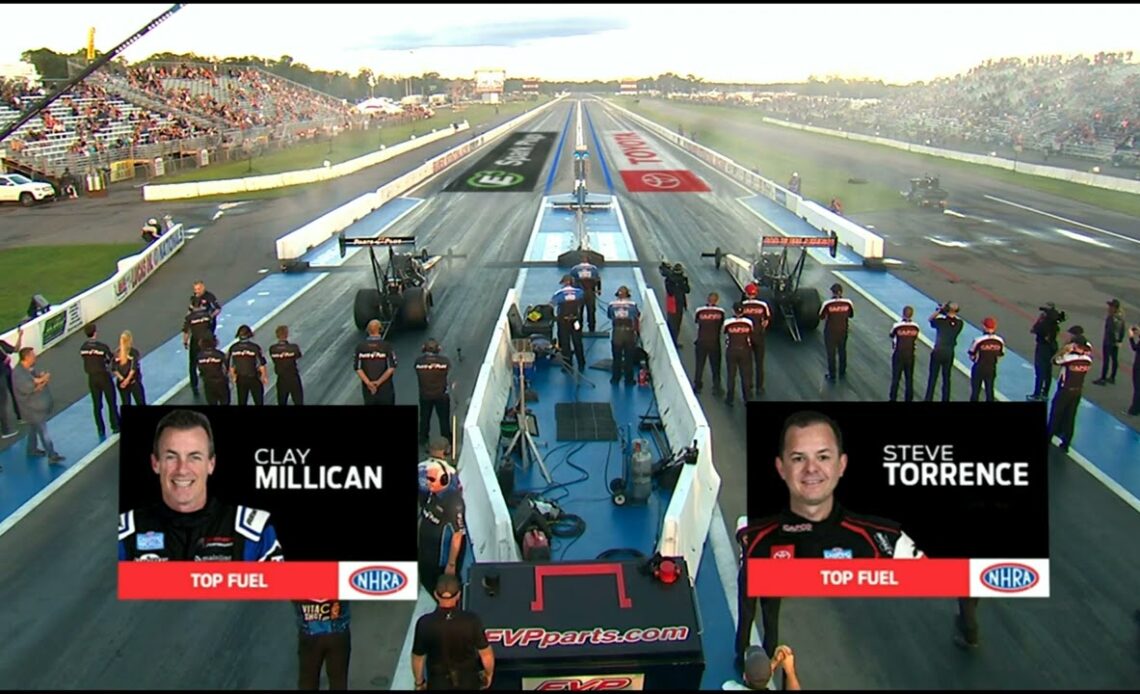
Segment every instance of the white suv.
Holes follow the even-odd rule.
[[[14,174],[0,174],[0,202],[18,202],[26,207],[38,202],[55,200],[56,194],[54,187],[50,183],[33,181],[22,175],[13,173]]]

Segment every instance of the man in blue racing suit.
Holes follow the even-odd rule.
[[[207,481],[216,464],[212,430],[209,420],[201,413],[189,410],[175,410],[163,417],[157,427],[151,461],[152,469],[159,478],[163,502],[119,514],[118,551],[119,561],[281,561],[285,558],[274,527],[269,522],[269,513],[263,510],[224,503],[207,495]]]
[[[853,559],[889,558],[904,559],[923,558],[923,554],[895,521],[853,513],[834,501],[834,491],[847,466],[847,456],[843,451],[842,434],[834,420],[819,412],[803,411],[792,415],[785,421],[781,437],[781,451],[776,460],[777,470],[789,489],[789,505],[779,514],[750,523],[738,529],[737,536],[741,554],[738,581],[738,622],[736,638],[736,659],[739,670],[746,649],[750,644],[757,599],[747,596],[747,567],[749,559],[792,559],[796,558]],[[774,656],[778,641],[778,619],[781,598],[759,598],[763,633],[763,646],[770,658]]]

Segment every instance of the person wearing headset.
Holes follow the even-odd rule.
[[[419,444],[427,444],[430,432],[430,421],[433,410],[437,415],[441,437],[448,440],[452,438],[450,404],[450,385],[448,380],[451,367],[449,358],[441,354],[440,344],[434,339],[429,339],[423,344],[422,353],[414,363],[418,382],[419,394]]]
[[[444,459],[433,456],[420,463],[418,468],[419,490],[423,500],[421,504],[418,538],[418,571],[421,584],[429,593],[433,591],[438,579],[445,574],[458,576],[466,553],[465,507],[456,470]]]

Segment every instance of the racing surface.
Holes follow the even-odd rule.
[[[283,603],[238,603],[117,602],[112,524],[117,508],[118,448],[111,448],[0,539],[0,553],[11,570],[0,575],[0,591],[11,599],[6,622],[12,626],[0,651],[0,682],[27,688],[183,688],[206,689],[265,688],[291,689],[296,686],[296,630],[290,605]],[[407,195],[427,200],[385,232],[394,235],[416,234],[419,248],[443,252],[446,245],[462,256],[438,281],[430,328],[426,333],[397,331],[390,337],[400,362],[395,380],[398,404],[417,403],[417,389],[411,365],[428,335],[439,339],[453,362],[456,412],[461,422],[492,327],[518,269],[502,261],[521,259],[542,192],[468,195],[438,192],[472,163],[466,160]],[[352,370],[352,353],[361,336],[352,322],[352,296],[371,281],[367,253],[359,253],[282,311],[254,337],[265,348],[272,342],[271,325],[286,324],[306,355],[301,362],[307,404],[359,404],[360,384]],[[171,261],[180,271],[163,270],[118,311],[136,331],[151,330],[154,345],[177,332],[189,283],[201,274],[222,301],[257,280],[256,267],[271,267],[271,257],[261,265],[228,248],[227,239],[251,229],[253,213],[231,220],[226,234],[215,226]],[[388,688],[413,604],[372,602],[353,605],[354,643],[349,688]],[[293,202],[272,201],[260,212],[267,219],[257,228],[263,240],[247,247],[271,255],[273,239],[336,205],[328,197],[305,212],[276,209]],[[193,269],[210,257],[227,257],[252,269],[244,281]],[[559,104],[523,127],[561,132],[570,108]],[[368,183],[343,184],[351,190],[335,200],[340,203],[383,182],[372,169],[351,178],[370,176]],[[147,320],[144,310],[160,308],[170,321]],[[186,388],[170,404],[194,402]],[[384,532],[383,528],[346,528],[345,533]],[[555,177],[555,188],[569,189],[568,175]],[[59,374],[78,369],[78,359],[59,368]],[[344,432],[328,435],[369,436],[374,432]],[[105,321],[105,334],[112,335],[112,314]],[[272,379],[266,400],[273,401]],[[50,651],[51,666],[42,658]]]
[[[961,653],[952,643],[955,602],[943,600],[802,599],[785,601],[781,616],[781,637],[796,650],[798,670],[805,687],[830,689],[1033,688],[1132,688],[1140,678],[1139,629],[1132,615],[1137,606],[1133,578],[1140,570],[1140,551],[1133,539],[1140,530],[1140,515],[1066,457],[1050,449],[1051,599],[987,600],[980,608],[982,649]],[[653,137],[592,100],[587,108],[597,129],[636,129],[657,151],[666,153],[708,182],[711,193],[627,193],[615,176],[615,186],[640,258],[655,266],[661,258],[684,264],[693,289],[681,334],[681,359],[692,377],[694,328],[692,314],[710,290],[721,293],[721,305],[730,307],[739,292],[727,274],[699,255],[718,246],[739,254],[751,253],[762,223],[734,200],[750,193],[695,159]],[[834,386],[825,381],[826,362],[819,330],[797,345],[786,334],[771,332],[767,341],[766,386],[768,400],[885,400],[889,384],[889,329],[893,321],[856,292],[846,292],[857,308],[848,345],[848,377]],[[730,538],[736,517],[745,513],[746,446],[745,409],[738,403],[731,409],[711,393],[706,375],[706,389],[698,398],[713,429],[714,460],[722,479],[720,505]],[[809,259],[802,285],[825,289],[835,280],[831,273]],[[916,368],[916,392],[924,393],[930,348],[920,347]],[[968,398],[968,379],[955,369],[952,394],[955,401]],[[663,281],[654,268],[645,275],[662,297]],[[915,307],[920,319],[932,311]]]
[[[909,188],[909,178],[927,174],[938,177],[950,196],[947,213],[907,208],[849,216],[885,239],[886,255],[905,264],[890,271],[933,298],[960,303],[962,318],[978,326],[987,314],[998,318],[998,332],[1012,349],[1032,359],[1034,337],[1028,332],[1043,302],[1052,301],[1069,315],[1066,327],[1080,324],[1095,347],[1094,379],[1100,376],[1100,347],[1107,300],[1116,296],[1124,304],[1128,326],[1138,324],[1140,285],[1140,225],[1134,217],[961,171],[957,166],[942,171],[918,162],[905,152],[758,123],[752,126],[705,121],[696,126],[697,131],[716,128],[770,145],[773,149],[836,167],[852,175],[902,191]],[[1133,428],[1140,428],[1140,418],[1119,414],[1131,401],[1130,375],[1134,357],[1125,340],[1120,351],[1120,365],[1115,385],[1086,387],[1083,394]],[[688,133],[694,122],[664,100],[653,100],[654,106],[672,114],[662,125],[672,128],[683,122]],[[791,171],[760,172],[783,185]],[[926,316],[936,307],[915,307],[917,316]],[[810,180],[803,181],[805,193],[815,197]]]

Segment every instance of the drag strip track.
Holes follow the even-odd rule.
[[[788,600],[783,605],[780,636],[796,650],[798,669],[810,687],[825,689],[1132,688],[1140,679],[1134,576],[1140,575],[1140,550],[1133,539],[1140,531],[1140,515],[1066,457],[1053,450],[1050,461],[1051,566],[1052,597],[1044,600],[986,600],[980,609],[982,648],[974,653],[961,653],[952,645],[954,603],[946,600]],[[751,253],[762,224],[734,200],[749,193],[712,169],[674,148],[671,152],[710,185],[712,193],[634,194],[618,191],[640,258],[685,263],[693,288],[681,338],[681,359],[692,377],[694,328],[691,314],[709,291],[720,291],[722,306],[730,306],[738,291],[725,273],[699,254],[718,245],[735,253]],[[847,289],[857,308],[848,345],[848,379],[833,386],[824,381],[825,362],[820,332],[809,334],[801,345],[776,332],[768,337],[766,362],[767,400],[884,400],[889,386],[889,330],[892,320],[856,292]],[[706,390],[699,398],[712,427],[715,462],[722,479],[721,509],[729,534],[745,508],[745,410],[739,403],[730,409]],[[636,130],[658,150],[671,147],[597,102],[587,101],[596,128]],[[834,279],[831,272],[811,262],[803,281],[824,290]],[[915,374],[918,397],[923,395],[930,348],[921,347]],[[966,376],[953,372],[953,399],[964,400],[969,393]],[[646,277],[663,297],[661,277],[650,271]],[[924,319],[931,309],[916,306],[917,317]]]
[[[290,605],[281,602],[237,603],[117,602],[113,522],[117,513],[117,445],[89,466],[0,539],[0,553],[8,570],[0,574],[0,591],[8,597],[4,646],[0,651],[0,682],[24,688],[291,689],[296,686],[296,629]],[[518,268],[504,267],[501,261],[521,259],[541,193],[504,195],[439,193],[465,167],[461,166],[408,195],[428,200],[387,230],[392,235],[416,234],[420,248],[468,254],[440,277],[431,326],[426,332],[394,332],[393,345],[400,362],[395,379],[398,404],[417,403],[417,389],[412,364],[427,336],[438,338],[455,363],[457,414],[462,421],[480,363],[508,287],[513,284]],[[334,271],[260,330],[256,338],[264,347],[272,342],[272,325],[287,324],[306,355],[301,363],[307,404],[358,404],[361,398],[359,382],[352,370],[352,353],[361,336],[351,321],[354,291],[370,282],[367,254],[361,253]],[[388,688],[413,604],[374,602],[354,604],[352,661],[349,686],[354,689]],[[566,117],[566,106],[556,106],[530,123],[531,129],[558,130]],[[371,432],[329,431],[328,436],[371,436]],[[169,401],[174,404],[192,402],[186,389]],[[385,532],[380,528],[345,528],[345,533]],[[292,229],[308,220],[296,217],[289,222]],[[456,347],[463,350],[463,362],[456,360]],[[569,187],[563,175],[555,186]],[[385,442],[376,440],[376,451],[381,453]],[[177,329],[165,327],[165,339]]]

